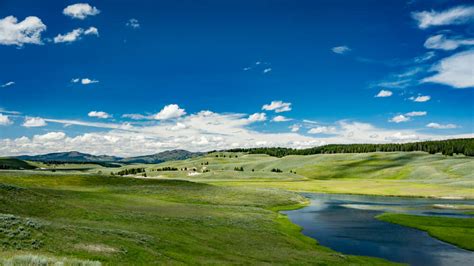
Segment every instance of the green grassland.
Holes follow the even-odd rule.
[[[427,232],[432,236],[441,240],[455,245],[462,248],[474,251],[474,243],[473,239],[474,233],[474,218],[456,218],[425,216],[408,215],[404,214],[385,213],[378,216],[376,218],[383,221],[394,223],[419,229]]]
[[[281,158],[272,157],[267,155],[239,154],[227,154],[225,158],[221,156],[216,158],[214,154],[182,161],[174,161],[152,166],[148,165],[137,166],[147,168],[147,177],[176,178],[225,186],[248,186],[265,188],[269,187],[295,191],[360,194],[400,196],[441,197],[451,197],[474,198],[474,158],[462,156],[451,157],[440,155],[431,155],[420,152],[395,152],[393,153],[336,154],[300,156],[289,156]],[[209,172],[189,176],[189,171],[153,172],[153,168],[168,167],[185,168],[190,169],[195,167],[197,172],[202,172],[204,166]],[[243,167],[244,172],[234,171],[234,167]],[[281,169],[282,173],[270,172],[275,168]]]
[[[379,259],[342,255],[318,245],[315,241],[300,234],[300,229],[277,211],[281,209],[294,208],[305,203],[305,199],[297,194],[281,190],[244,187],[224,187],[186,181],[172,180],[139,179],[106,175],[59,173],[27,171],[0,171],[0,255],[6,264],[20,261],[48,261],[52,263],[58,261],[79,265],[95,265],[98,261],[109,265],[126,264],[130,265],[169,264],[276,264],[377,265],[389,263]]]
[[[171,161],[159,164],[131,164],[116,168],[109,168],[94,164],[81,164],[50,165],[28,162],[39,170],[0,170],[0,258],[13,265],[15,261],[61,261],[72,264],[95,265],[99,262],[110,265],[123,264],[307,264],[334,265],[379,265],[389,263],[379,259],[340,254],[318,245],[315,241],[302,235],[299,228],[277,211],[300,207],[308,202],[296,192],[304,191],[311,192],[346,193],[406,196],[474,198],[474,157],[431,155],[420,152],[410,152],[292,156],[278,158],[265,155],[226,152],[215,153],[180,161]],[[121,177],[116,175],[120,170],[144,167],[145,173]],[[177,168],[177,171],[160,171],[167,167]],[[235,171],[241,167],[244,171]]]

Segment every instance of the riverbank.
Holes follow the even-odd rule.
[[[401,214],[386,213],[376,216],[376,218],[382,221],[398,224],[415,228],[425,231],[431,236],[443,241],[450,243],[464,249],[474,251],[474,218],[452,218],[446,217],[424,216]]]

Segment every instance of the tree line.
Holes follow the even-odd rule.
[[[444,155],[451,156],[455,154],[463,154],[467,156],[474,156],[474,138],[469,138],[467,139],[455,139],[435,141],[427,141],[408,143],[403,143],[399,144],[395,143],[387,144],[333,144],[310,148],[304,149],[298,149],[275,147],[240,149],[232,149],[227,151],[232,152],[246,152],[252,154],[265,154],[276,157],[283,157],[289,155],[305,155],[322,154],[345,153],[358,153],[381,152],[403,152],[420,151],[427,152],[431,154],[441,153]]]

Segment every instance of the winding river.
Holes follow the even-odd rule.
[[[380,221],[374,218],[378,214],[385,212],[403,213],[421,215],[435,215],[457,217],[469,217],[458,210],[434,209],[433,204],[446,204],[459,203],[459,200],[386,197],[372,196],[322,194],[307,193],[303,195],[312,200],[311,204],[305,208],[285,212],[293,223],[297,224],[303,228],[303,234],[315,239],[322,245],[345,254],[349,254],[378,257],[397,262],[407,263],[411,265],[428,265],[432,266],[443,265],[474,265],[474,252],[465,250],[431,237],[423,231],[403,226]],[[474,200],[463,200],[461,204],[474,204]]]

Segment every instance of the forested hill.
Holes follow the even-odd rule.
[[[280,157],[291,155],[307,155],[320,154],[343,153],[360,153],[377,152],[416,151],[423,151],[432,154],[440,153],[451,156],[455,154],[463,154],[467,156],[474,156],[474,138],[470,138],[468,139],[455,139],[435,141],[428,141],[408,143],[398,144],[334,144],[305,149],[278,148],[280,147],[270,148],[231,149],[227,151],[236,152],[247,152],[253,154],[267,154],[271,156]]]

